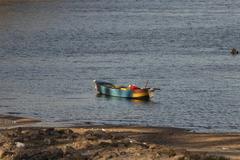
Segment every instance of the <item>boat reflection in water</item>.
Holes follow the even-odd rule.
[[[125,100],[125,101],[134,103],[135,104],[140,104],[153,102],[149,99],[151,98],[141,99],[126,98],[112,96],[100,94],[99,93],[95,95],[97,96],[95,97],[99,98],[103,98],[107,100],[116,101],[121,101]]]

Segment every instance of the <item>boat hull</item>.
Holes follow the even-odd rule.
[[[115,88],[114,85],[110,84],[110,83],[95,81],[95,85],[96,91],[100,94],[111,96],[118,97],[128,98],[137,99],[149,99],[149,90],[147,89],[142,89],[132,90],[124,88]]]

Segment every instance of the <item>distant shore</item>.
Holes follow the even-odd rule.
[[[104,126],[84,126],[65,128],[40,126],[42,127],[33,127],[30,125],[41,121],[31,118],[18,117],[10,116],[0,115],[0,159],[10,160],[14,157],[27,159],[31,157],[36,159],[43,159],[47,157],[54,159],[64,158],[65,159],[75,159],[79,158],[88,159],[150,159],[179,160],[186,158],[210,158],[218,160],[231,159],[235,160],[240,159],[240,133],[226,133],[222,134],[206,133],[194,133],[183,129],[158,127],[120,126],[102,125]]]

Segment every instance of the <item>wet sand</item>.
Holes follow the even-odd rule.
[[[0,128],[3,127],[9,127],[21,125],[25,125],[34,123],[41,122],[41,121],[36,119],[24,117],[19,117],[8,115],[0,115]]]
[[[240,133],[194,133],[183,129],[171,128],[158,128],[150,127],[128,126],[83,126],[67,128],[51,127],[30,127],[30,124],[35,123],[40,121],[34,119],[0,115],[0,125],[2,128],[0,131],[0,159],[44,159],[48,158],[53,159],[156,159],[171,160],[192,159],[200,160],[204,159],[219,160],[229,159],[240,160]],[[15,122],[13,123],[4,123],[6,122]]]

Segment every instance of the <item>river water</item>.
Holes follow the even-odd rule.
[[[149,1],[145,0],[53,0],[51,1],[41,1],[17,3],[9,3],[0,5],[0,113],[14,115],[35,117],[47,122],[55,122],[73,124],[112,124],[179,127],[202,132],[240,132],[240,56],[230,56],[229,51],[232,47],[240,48],[240,0],[203,0],[196,2],[189,0],[153,0]],[[93,79],[104,80],[120,84],[135,84],[143,87],[148,79],[149,86],[162,88],[149,102],[135,101],[118,98],[96,97],[92,81]]]

